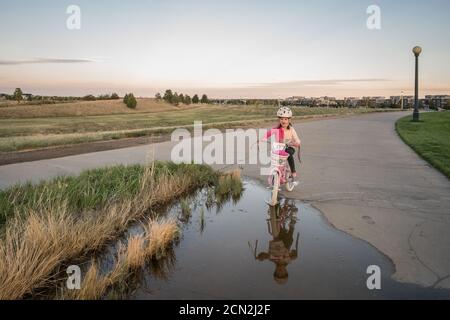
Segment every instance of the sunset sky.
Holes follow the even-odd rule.
[[[309,96],[329,95],[338,97],[372,95],[388,96],[413,93],[414,75],[414,58],[411,50],[416,44],[424,47],[420,60],[420,94],[450,94],[450,42],[448,38],[450,27],[450,0],[411,1],[373,0],[342,0],[274,1],[252,0],[227,1],[201,0],[133,0],[129,1],[111,0],[32,1],[24,0],[8,1],[0,0],[0,92],[11,93],[17,86],[27,93],[55,95],[78,95],[107,93],[115,91],[121,94],[131,91],[140,96],[151,96],[167,88],[188,94],[205,93],[212,97],[253,97],[282,98],[294,95]],[[70,30],[66,27],[67,7],[73,4],[81,8],[81,30]],[[381,9],[381,30],[369,30],[365,24],[369,15],[365,12],[369,5],[378,5]]]

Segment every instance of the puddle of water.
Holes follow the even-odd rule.
[[[132,293],[127,293],[127,299],[400,299],[423,299],[450,298],[450,291],[424,288],[418,286],[398,283],[390,278],[394,271],[391,261],[369,244],[333,228],[314,207],[308,204],[289,199],[282,199],[280,207],[271,210],[264,201],[267,197],[267,189],[258,182],[245,179],[243,195],[220,205],[207,208],[208,196],[204,189],[194,197],[191,205],[192,215],[184,219],[182,237],[166,258],[149,264],[134,282],[135,287]],[[366,271],[369,265],[378,265],[381,270],[381,290],[368,290],[366,283],[369,276]],[[168,209],[167,215],[179,217],[182,204],[178,203]],[[103,259],[103,270],[112,268],[112,259]],[[143,232],[137,225],[130,229],[130,233]],[[114,252],[114,248],[110,248],[109,253]]]

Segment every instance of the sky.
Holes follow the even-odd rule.
[[[395,0],[300,0],[291,1],[239,0],[218,1],[212,0],[69,0],[0,0],[0,92],[10,93],[17,87],[28,93],[50,95],[75,95],[134,92],[137,96],[151,96],[168,88],[188,94],[205,93],[214,98],[283,98],[291,96],[334,96],[340,98],[351,96],[384,96],[414,93],[414,57],[411,50],[416,44],[424,48],[420,58],[420,94],[450,94],[450,42],[447,37],[450,27],[450,0],[411,1]],[[81,11],[80,30],[70,30],[66,24],[71,15],[65,12],[70,5],[77,5]],[[369,29],[366,21],[374,16],[366,10],[373,4],[380,8],[380,29]]]

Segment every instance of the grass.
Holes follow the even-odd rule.
[[[132,114],[147,113],[169,111],[178,111],[184,109],[196,108],[200,105],[180,106],[174,106],[158,100],[157,99],[138,99],[138,105],[136,109],[127,108],[122,99],[116,100],[88,101],[65,102],[50,104],[36,105],[32,105],[25,103],[17,104],[17,102],[0,103],[0,118],[6,119],[7,118],[30,118],[61,117],[84,116],[106,115],[123,114]]]
[[[202,206],[200,210],[200,231],[202,234],[205,228],[206,222],[205,218],[205,214],[203,206]]]
[[[407,144],[424,159],[440,171],[450,178],[450,111],[421,113],[419,122],[412,122],[412,115],[399,119],[396,124],[396,130],[405,143]]]
[[[42,208],[51,208],[65,202],[69,211],[76,213],[91,211],[101,208],[112,202],[133,199],[141,192],[143,176],[148,172],[148,168],[140,165],[124,166],[120,165],[111,167],[85,171],[76,177],[63,176],[35,185],[31,183],[17,185],[0,192],[0,229],[3,224],[14,215],[24,215],[31,210],[36,210]],[[208,166],[198,166],[183,164],[178,165],[171,163],[155,162],[153,168],[153,174],[156,179],[164,174],[175,177],[186,175],[194,178],[193,187],[212,184],[217,175]]]
[[[191,214],[191,210],[189,202],[187,199],[182,199],[181,202],[181,206],[182,216],[186,218],[189,218]]]
[[[215,195],[218,203],[223,203],[231,198],[236,203],[240,198],[242,194],[243,190],[243,183],[242,185],[240,170],[236,169],[231,171],[224,174],[219,177],[218,184],[215,191]]]
[[[95,260],[92,260],[84,280],[81,285],[81,290],[64,291],[62,299],[90,300],[102,298],[108,289],[127,280],[133,273],[142,268],[146,260],[153,259],[159,259],[165,255],[165,251],[179,235],[180,231],[179,227],[174,220],[148,220],[145,226],[145,235],[135,235],[128,238],[126,245],[121,244],[118,250],[115,265],[112,271],[108,274],[104,276],[100,275],[99,268]]]
[[[218,174],[209,167],[201,165],[156,162],[149,166],[113,167],[88,171],[75,178],[66,178],[62,177],[36,185],[16,186],[0,193],[0,205],[2,209],[2,230],[0,239],[0,299],[19,299],[32,294],[34,290],[52,285],[54,277],[58,274],[58,268],[69,261],[80,259],[100,250],[110,241],[116,238],[125,231],[130,223],[143,216],[152,208],[160,206],[197,188],[218,183]],[[129,262],[124,270],[142,261],[134,257],[140,240],[135,239],[130,244],[128,255],[122,258]],[[86,281],[96,282],[98,273],[94,266],[88,274]],[[158,246],[151,249],[152,255],[158,253]],[[157,226],[148,227],[151,234]],[[153,238],[152,243],[158,243]]]
[[[41,106],[19,106],[0,108],[0,152],[7,152],[79,143],[152,135],[167,134],[179,127],[192,128],[194,121],[202,121],[207,126],[217,128],[240,127],[250,124],[255,126],[258,122],[274,120],[276,107],[259,105],[242,106],[202,105],[181,106],[176,107],[162,102],[157,102],[153,99],[140,99],[136,110],[129,109],[120,101],[104,101],[69,103]],[[361,108],[357,109],[341,108],[294,108],[294,118],[328,115],[337,115],[372,112],[381,110]]]

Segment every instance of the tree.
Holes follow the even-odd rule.
[[[115,100],[119,99],[119,97],[117,93],[112,93],[111,95],[111,99]]]
[[[83,100],[86,101],[95,101],[96,99],[96,97],[92,95],[87,95],[83,97]]]
[[[181,103],[185,103],[185,96],[181,93],[179,96],[179,102]]]
[[[191,97],[189,95],[185,95],[184,102],[185,104],[190,105],[192,102]]]
[[[169,90],[166,90],[163,98],[166,102],[171,103],[173,102],[173,95],[172,90],[168,89]]]
[[[16,88],[13,95],[15,101],[16,100],[19,104],[23,99],[23,93],[21,89],[20,88]]]
[[[155,99],[159,100],[163,99],[162,98],[160,93],[156,93],[155,95]]]
[[[201,103],[203,104],[207,104],[209,102],[208,98],[206,94],[203,94],[201,99]]]
[[[199,98],[197,94],[195,94],[192,99],[192,103],[197,104],[199,103]]]
[[[111,98],[111,96],[107,94],[103,94],[105,95],[99,95],[97,99],[98,100],[110,100]]]
[[[124,99],[123,97],[123,101],[126,105],[127,104],[128,98],[128,94],[125,94]]]
[[[137,101],[133,93],[130,93],[126,95],[126,102],[124,97],[124,101],[128,108],[135,109],[137,105]]]
[[[172,100],[172,104],[177,105],[179,104],[180,100],[180,99],[177,92],[176,91],[173,95]]]

